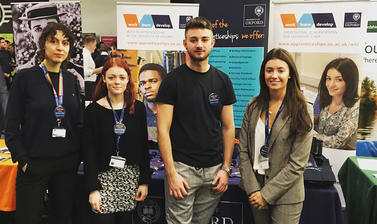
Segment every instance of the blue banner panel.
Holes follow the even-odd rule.
[[[244,113],[247,104],[251,98],[259,94],[260,89],[259,82],[259,72],[263,57],[264,47],[259,47],[227,48],[213,48],[209,57],[209,63],[230,76],[237,99],[237,102],[233,105],[234,109],[234,119],[236,127],[241,127]]]
[[[200,2],[199,15],[209,19],[213,25],[214,37],[216,41],[215,47],[265,47],[267,51],[268,32],[269,12],[269,1],[265,0],[242,0],[238,1],[220,0],[201,0]]]

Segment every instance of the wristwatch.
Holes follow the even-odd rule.
[[[227,167],[223,165],[222,164],[221,170],[223,170],[227,172],[229,177],[231,176],[232,170],[232,169]]]

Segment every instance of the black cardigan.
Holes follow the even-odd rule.
[[[113,131],[113,126],[115,123],[112,110],[105,108],[97,103],[92,103],[85,109],[84,130],[84,152],[83,150],[85,174],[87,186],[89,191],[102,189],[99,181],[97,177],[98,173],[109,169],[110,168],[109,164],[111,156],[116,155],[116,136]],[[149,161],[150,161],[147,144],[147,138],[146,113],[144,104],[139,101],[135,101],[135,109],[134,114],[125,113],[123,121],[126,127],[126,133],[120,137],[120,156],[126,158],[126,164],[137,164],[140,168],[140,173],[139,184],[148,184],[151,178],[151,175]],[[116,110],[119,117],[121,110]]]
[[[21,167],[31,159],[36,158],[50,158],[63,156],[79,152],[80,146],[80,136],[82,129],[83,122],[82,115],[82,110],[79,93],[77,79],[73,74],[67,71],[63,71],[63,82],[64,92],[63,103],[66,113],[65,118],[63,118],[62,125],[66,130],[66,138],[52,138],[52,129],[57,125],[54,111],[56,104],[51,86],[44,76],[42,69],[38,66],[33,67],[21,70],[16,74],[15,79],[10,91],[6,115],[6,130],[5,137],[6,143],[11,153],[13,161],[18,161]],[[58,73],[50,73],[50,75],[56,90],[58,83]]]

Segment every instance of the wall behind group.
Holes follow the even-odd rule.
[[[116,10],[116,3],[122,1],[116,0],[105,0],[107,1],[99,0],[81,0],[82,27],[82,33],[95,33],[99,36],[104,35],[116,35],[117,31]],[[170,0],[127,0],[127,2],[147,2],[166,3],[170,3]],[[68,0],[49,0],[52,2],[59,2],[66,1]]]

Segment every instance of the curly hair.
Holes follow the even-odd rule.
[[[57,23],[51,22],[47,24],[47,25],[42,31],[42,32],[39,38],[38,45],[39,49],[36,56],[37,63],[41,63],[45,58],[45,45],[47,40],[50,39],[54,38],[58,30],[60,30],[67,39],[68,39],[70,46],[69,52],[67,57],[62,63],[61,67],[66,68],[67,65],[71,55],[73,51],[74,41],[74,36],[71,30],[65,25],[61,23]]]

